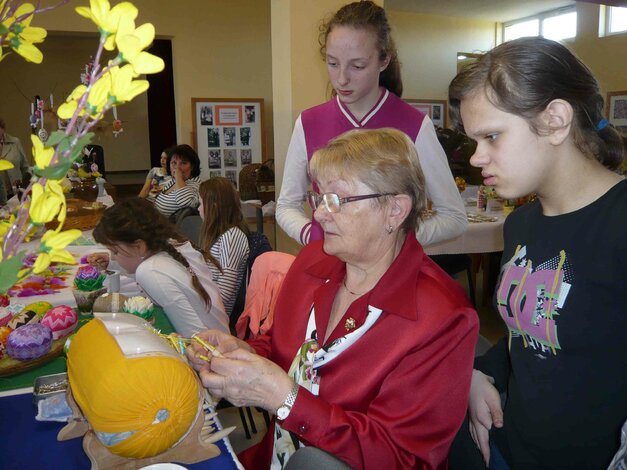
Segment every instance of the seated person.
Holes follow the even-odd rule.
[[[308,193],[308,200],[324,232],[324,239],[305,245],[287,273],[277,300],[273,326],[267,334],[246,343],[221,331],[203,331],[199,336],[216,346],[221,355],[210,355],[209,363],[198,356],[207,352],[194,346],[187,353],[208,391],[238,406],[259,406],[277,415],[262,443],[239,455],[245,467],[259,469],[284,464],[297,447],[314,446],[331,454],[355,468],[444,468],[451,443],[463,420],[468,399],[474,350],[478,334],[478,319],[460,286],[427,257],[416,239],[416,229],[426,205],[425,180],[413,144],[404,133],[391,129],[351,131],[336,138],[312,157],[310,171],[322,193]]]
[[[213,274],[213,280],[218,284],[226,310],[227,315],[231,314],[244,274],[250,250],[248,239],[249,230],[244,220],[238,193],[230,180],[222,177],[217,177],[204,181],[199,188],[200,200],[199,212],[203,221],[200,238],[200,246],[204,251],[209,252],[219,262],[221,269],[211,264],[209,266]]]
[[[154,207],[150,202],[139,198],[129,198],[115,204],[104,212],[101,220],[93,232],[94,239],[108,248],[114,261],[129,274],[135,274],[137,283],[156,305],[160,305],[177,332],[186,337],[206,328],[213,328],[225,332],[229,332],[229,323],[217,286],[213,281],[207,262],[216,262],[209,255],[207,260],[201,253],[194,249]],[[88,256],[89,262],[101,268],[107,264],[108,259],[101,252]]]
[[[158,195],[155,202],[156,206],[160,213],[168,217],[177,211],[185,207],[197,208],[199,201],[198,189],[200,184],[200,161],[198,155],[191,146],[184,144],[173,147],[168,153],[167,164],[172,178]]]
[[[165,149],[161,154],[160,159],[160,167],[153,167],[149,172],[146,178],[144,185],[139,193],[139,197],[154,200],[157,196],[171,179],[167,162],[169,149]]]

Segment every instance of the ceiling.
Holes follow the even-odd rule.
[[[454,16],[496,22],[505,22],[534,15],[538,13],[552,10],[557,8],[575,4],[577,2],[570,0],[443,0],[385,0],[385,8],[392,10],[399,10],[433,15]]]

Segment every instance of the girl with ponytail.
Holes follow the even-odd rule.
[[[327,102],[304,111],[297,119],[287,153],[283,180],[276,213],[278,223],[287,234],[303,245],[325,237],[321,226],[305,214],[303,202],[311,181],[308,171],[309,161],[315,151],[326,146],[328,142],[346,131],[357,129],[396,128],[409,136],[417,151],[419,162],[425,176],[427,198],[432,201],[433,215],[416,225],[418,242],[425,245],[457,237],[466,229],[467,221],[465,209],[452,175],[444,152],[438,141],[433,123],[430,118],[400,99],[403,90],[398,56],[385,10],[371,1],[358,1],[343,6],[329,19],[321,25],[319,38],[321,55],[326,64],[329,80],[333,88],[333,97]],[[319,190],[314,182],[313,191]]]

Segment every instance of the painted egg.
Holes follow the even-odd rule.
[[[52,331],[53,337],[54,340],[67,336],[73,332],[77,325],[78,321],[78,317],[76,311],[70,307],[62,305],[62,306],[55,307],[46,313],[44,317],[41,321],[42,324],[46,326]]]
[[[21,360],[30,360],[38,358],[44,355],[50,351],[52,344],[52,333],[50,329],[44,325],[37,323],[24,325],[11,332],[7,340],[6,347],[8,355],[14,359]]]
[[[14,315],[7,325],[8,326],[15,330],[21,326],[28,324],[38,323],[40,319],[35,312],[28,310],[24,310],[19,313]]]
[[[23,310],[29,310],[35,312],[39,317],[43,317],[49,310],[53,308],[53,306],[51,303],[44,301],[40,301],[29,304]]]

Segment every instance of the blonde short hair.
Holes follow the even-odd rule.
[[[335,178],[350,181],[359,181],[378,193],[404,194],[410,196],[413,207],[401,227],[405,232],[417,229],[422,213],[426,207],[425,180],[414,145],[404,132],[389,128],[373,130],[352,130],[338,136],[325,147],[315,152],[310,162],[310,172],[313,180]],[[386,198],[379,203],[386,204]]]

